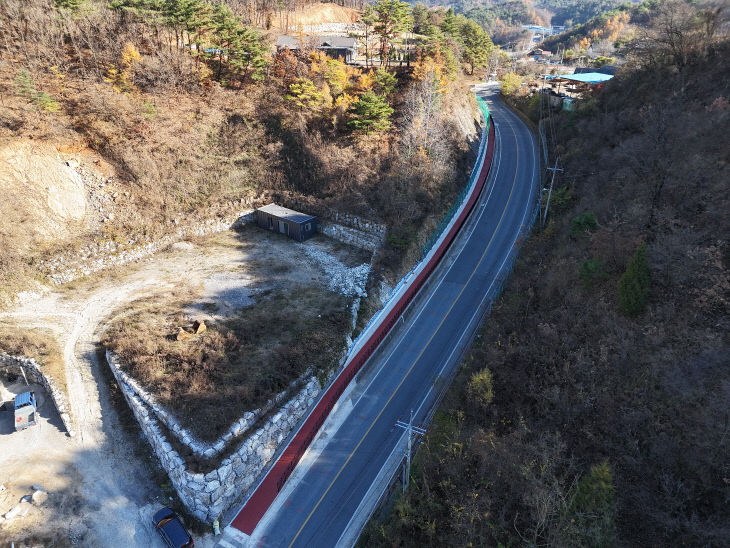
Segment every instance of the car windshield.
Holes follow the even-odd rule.
[[[170,518],[162,523],[160,527],[174,545],[180,546],[188,542],[190,538],[180,522],[174,518]]]

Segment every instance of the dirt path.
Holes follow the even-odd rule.
[[[70,539],[85,545],[112,546],[156,546],[159,540],[149,524],[151,513],[164,503],[161,491],[155,483],[148,465],[140,462],[128,437],[120,427],[118,416],[111,403],[109,390],[97,356],[97,343],[109,315],[129,302],[175,286],[184,274],[188,281],[196,280],[211,271],[241,259],[240,251],[224,247],[209,253],[198,250],[162,254],[142,265],[131,269],[122,278],[109,283],[103,279],[82,283],[71,291],[63,288],[23,304],[11,312],[0,314],[0,321],[24,327],[45,329],[55,333],[63,349],[70,407],[76,433],[74,438],[64,440],[69,458],[81,479],[80,493],[84,503],[77,522],[68,524]]]
[[[112,404],[104,363],[99,362],[97,345],[108,319],[132,301],[179,288],[183,282],[187,287],[205,287],[222,274],[230,286],[230,277],[238,277],[241,287],[261,282],[245,266],[255,262],[260,272],[270,257],[290,254],[292,262],[301,264],[303,250],[282,240],[259,242],[262,237],[253,232],[243,239],[232,232],[209,238],[204,245],[183,244],[115,274],[97,277],[63,287],[24,302],[10,312],[0,313],[0,322],[28,328],[40,328],[54,333],[63,349],[69,403],[76,436],[63,439],[68,461],[78,474],[83,507],[77,512],[78,518],[58,527],[68,527],[70,538],[84,545],[113,546],[157,546],[159,541],[150,524],[151,513],[164,503],[162,491],[155,483],[153,469],[135,453],[136,440],[131,440],[120,424],[119,417]],[[316,275],[325,284],[329,273],[326,265],[319,268],[307,268],[293,274],[313,280]],[[331,242],[315,243],[311,244],[320,250],[325,249],[344,260],[346,254]],[[196,539],[196,545],[211,545],[212,539]]]

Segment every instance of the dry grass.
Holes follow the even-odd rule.
[[[336,364],[344,345],[349,326],[348,300],[344,296],[321,289],[301,287],[286,291],[269,293],[254,305],[242,309],[235,317],[208,325],[207,332],[184,341],[174,340],[179,326],[187,327],[190,323],[181,312],[187,301],[178,294],[163,296],[157,299],[158,304],[149,305],[148,299],[133,304],[134,309],[113,323],[104,336],[104,344],[119,355],[126,371],[151,390],[163,405],[171,409],[181,422],[203,439],[212,440],[223,434],[233,421],[247,411],[257,408],[311,368],[318,372],[328,370]]]
[[[43,373],[52,377],[57,383],[60,389],[67,393],[65,369],[62,350],[57,341],[51,333],[42,330],[8,327],[1,327],[0,332],[0,351],[10,355],[34,358],[41,366]]]

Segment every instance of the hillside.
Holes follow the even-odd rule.
[[[570,27],[583,24],[607,11],[619,9],[630,10],[632,3],[621,0],[593,0],[589,1],[567,0],[490,0],[486,2],[471,0],[459,0],[448,4],[455,12],[463,14],[476,21],[489,33],[496,44],[509,44],[524,38],[522,25],[559,26]],[[444,6],[444,2],[432,1],[424,4],[433,7]]]
[[[397,499],[384,522],[371,524],[360,544],[370,546],[456,545],[639,546],[726,546],[730,531],[726,502],[730,496],[727,473],[730,463],[727,402],[730,398],[730,300],[730,224],[727,182],[730,178],[730,148],[726,136],[730,119],[729,42],[704,33],[687,5],[674,1],[652,13],[652,29],[660,31],[666,7],[685,30],[684,48],[670,50],[659,34],[635,48],[630,67],[572,113],[562,112],[554,124],[563,173],[553,194],[547,225],[527,240],[508,284],[465,362],[415,459],[408,494]]]
[[[476,137],[474,101],[470,99],[462,69],[451,50],[445,66],[447,44],[414,50],[414,68],[423,67],[415,78],[409,70],[372,71],[350,66],[322,55],[274,56],[263,30],[247,26],[224,4],[197,3],[198,17],[185,23],[154,3],[128,0],[65,2],[7,0],[0,11],[0,97],[0,187],[11,196],[0,209],[0,270],[6,282],[0,292],[0,303],[7,304],[18,291],[39,288],[48,281],[48,264],[62,269],[61,255],[89,256],[88,245],[121,248],[143,244],[188,227],[229,216],[248,206],[274,201],[305,207],[316,213],[339,210],[388,224],[395,235],[381,256],[386,275],[395,275],[419,254],[420,245],[459,192],[471,155],[469,140]],[[432,106],[438,120],[424,147],[400,146],[412,141],[421,116],[411,111],[423,80],[439,86],[438,103]],[[318,22],[356,18],[354,9],[322,3],[291,14],[294,20]],[[384,106],[377,131],[359,122],[358,103],[363,94]]]

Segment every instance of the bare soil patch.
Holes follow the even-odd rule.
[[[317,3],[296,11],[289,16],[295,25],[315,25],[331,23],[345,23],[349,24],[358,22],[360,18],[358,10],[334,4]]]

